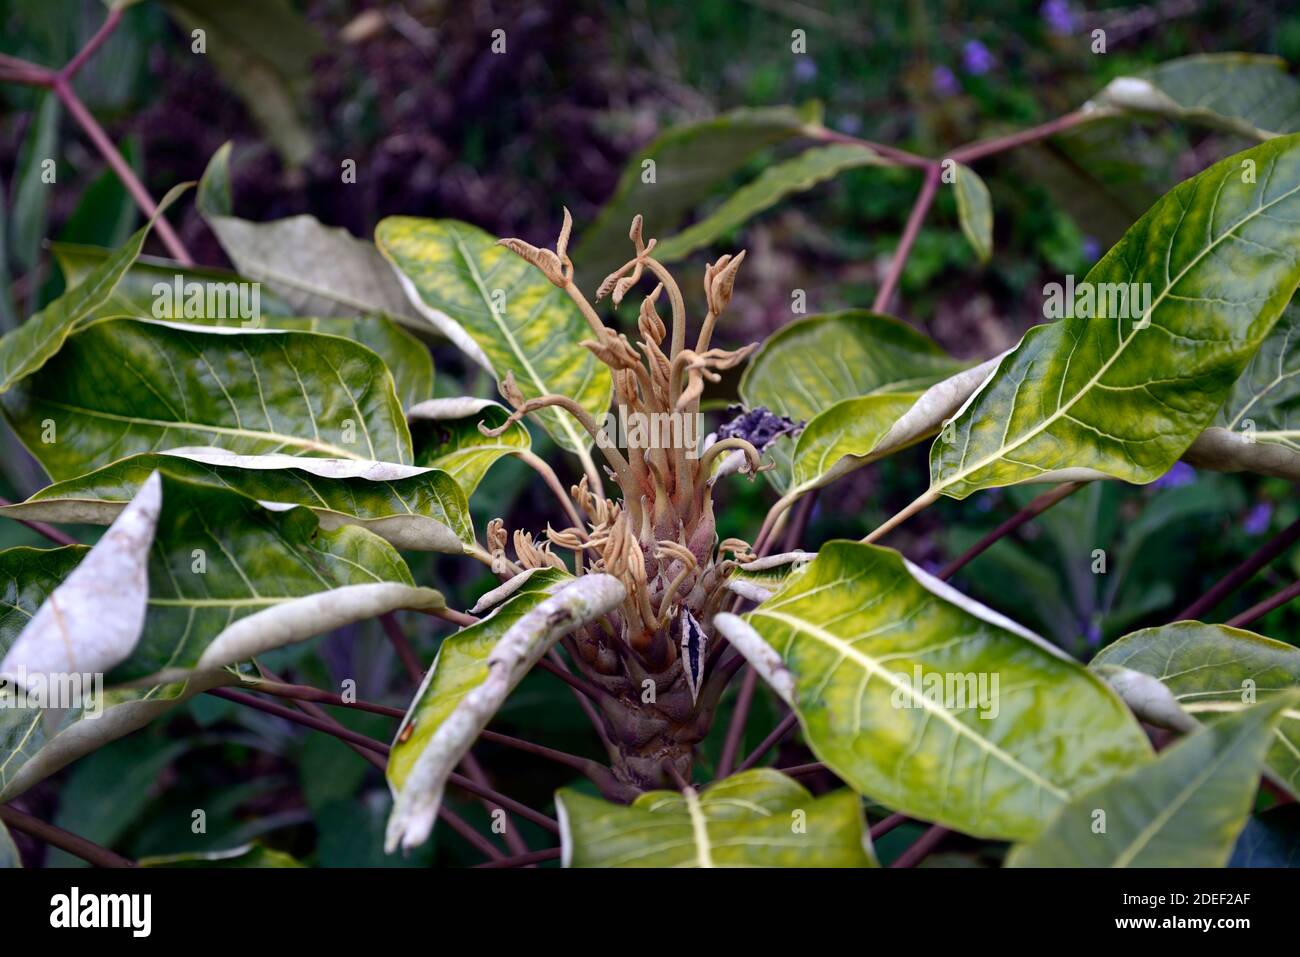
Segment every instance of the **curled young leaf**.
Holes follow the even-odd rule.
[[[625,598],[625,587],[610,575],[594,574],[561,583],[549,594],[544,580],[531,581],[487,618],[446,639],[398,731],[389,759],[388,779],[396,800],[384,840],[387,852],[423,844],[431,832],[448,776],[524,675],[563,636],[616,608]]]
[[[155,471],[142,483],[138,492],[96,544],[62,583],[49,594],[0,661],[0,677],[23,685],[29,676],[49,677],[67,674],[104,674],[129,658],[138,643],[146,616],[148,592],[147,563],[162,505],[162,479]]]

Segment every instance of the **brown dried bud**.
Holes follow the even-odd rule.
[[[737,272],[747,253],[743,250],[735,256],[724,256],[715,264],[706,268],[705,277],[705,293],[709,311],[719,316],[726,308],[730,301]]]
[[[663,284],[659,283],[651,294],[646,296],[642,303],[638,320],[638,329],[644,339],[657,345],[662,342],[667,332],[667,327],[657,313],[655,305],[663,289]]]
[[[526,400],[524,395],[518,386],[513,376],[513,372],[508,371],[505,377],[501,381],[499,385],[500,392],[513,408],[518,408],[525,404]]]
[[[515,238],[499,239],[497,244],[505,247],[540,270],[552,284],[563,288],[567,282],[562,261],[553,251],[539,248]]]

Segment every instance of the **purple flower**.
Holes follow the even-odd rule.
[[[963,64],[966,71],[973,75],[982,75],[990,71],[995,65],[995,61],[992,55],[985,45],[978,40],[968,40],[963,47]]]
[[[1068,0],[1045,0],[1040,9],[1040,14],[1050,32],[1063,35],[1068,35],[1073,33],[1077,27],[1077,23],[1074,12]]]
[[[940,65],[932,69],[931,78],[932,88],[937,95],[944,97],[955,95],[959,90],[958,82],[952,70],[948,66]]]
[[[1092,621],[1085,626],[1085,635],[1088,645],[1094,647],[1100,644],[1103,634],[1100,626],[1098,622]]]
[[[1243,530],[1249,535],[1253,536],[1262,534],[1268,530],[1271,522],[1273,508],[1270,502],[1261,502],[1252,506],[1242,523]]]
[[[858,135],[862,130],[862,121],[858,116],[850,114],[845,114],[836,121],[835,126],[838,131],[850,135]]]
[[[1082,252],[1086,261],[1090,263],[1096,262],[1101,253],[1099,241],[1092,236],[1085,236],[1082,242]]]
[[[761,452],[780,436],[795,433],[802,427],[802,423],[797,423],[787,417],[776,415],[764,407],[759,406],[747,412],[740,406],[730,406],[727,411],[733,418],[719,427],[717,434],[719,439],[734,437],[745,439]]]
[[[1182,461],[1177,461],[1172,468],[1153,483],[1153,487],[1158,489],[1179,487],[1193,484],[1197,479],[1197,474],[1193,467]]]
[[[800,56],[795,60],[794,71],[794,77],[800,82],[808,82],[814,79],[817,75],[817,68],[815,63],[809,56]]]

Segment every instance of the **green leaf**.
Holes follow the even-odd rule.
[[[834,479],[874,460],[873,452],[882,445],[882,441],[921,397],[920,393],[868,395],[839,402],[813,418],[798,436],[792,458],[792,492],[797,494],[829,484]],[[895,451],[899,446],[888,445],[888,451]],[[912,441],[919,441],[925,435],[917,435]]]
[[[901,812],[977,836],[1022,840],[1039,832],[1057,807],[1118,771],[1147,759],[1148,741],[1121,701],[1096,677],[1035,636],[909,564],[895,551],[837,540],[822,547],[813,563],[745,618],[718,614],[714,623],[798,714],[806,742],[818,758],[861,794]]]
[[[877,394],[915,394],[961,370],[964,364],[948,357],[932,340],[897,319],[863,310],[849,310],[810,316],[786,325],[765,341],[745,370],[738,389],[748,408],[762,407],[806,424],[841,401]],[[764,453],[777,462],[777,468],[768,474],[781,490],[789,488],[793,451],[787,440],[777,440]],[[835,418],[815,430],[819,447],[824,446],[835,429]],[[805,465],[805,476],[818,469]]]
[[[962,164],[955,164],[956,175],[954,183],[956,203],[961,230],[981,263],[987,263],[991,257],[992,248],[993,215],[990,193],[985,183],[973,170]]]
[[[24,273],[33,269],[38,261],[41,241],[45,234],[53,185],[44,181],[45,168],[43,164],[48,160],[57,160],[61,106],[57,96],[50,91],[39,94],[32,121],[17,159],[10,220],[8,227],[14,262]]]
[[[416,587],[404,562],[390,544],[355,524],[325,531],[307,508],[271,511],[238,493],[154,473],[97,544],[33,616],[0,662],[0,674],[108,673],[108,682],[144,685],[185,679],[193,671],[215,671],[265,652],[361,620],[403,608],[424,610],[444,607],[443,597],[432,589]]]
[[[55,480],[68,479],[128,455],[185,446],[217,445],[234,453],[307,455],[411,464],[410,438],[391,375],[374,352],[341,338],[304,332],[214,330],[137,320],[108,320],[94,323],[72,337],[48,364],[4,397],[3,408],[16,433]]]
[[[1110,781],[1070,802],[1034,842],[1013,848],[1006,862],[1010,867],[1221,867],[1227,862],[1235,840],[1248,818],[1256,791],[1260,764],[1282,709],[1296,705],[1297,695],[1292,693],[1227,716],[1190,734],[1147,764],[1119,774]],[[1104,813],[1105,831],[1098,832],[1099,811]]]
[[[555,795],[562,826],[563,865],[567,867],[876,867],[859,796],[845,789],[816,797],[792,779],[772,769],[752,769],[716,782],[701,791],[652,791],[641,795],[629,806],[618,805],[565,788]]]
[[[39,370],[60,348],[79,322],[90,315],[106,301],[119,281],[139,254],[153,224],[153,220],[136,232],[126,244],[88,274],[82,282],[70,289],[16,329],[0,338],[0,394],[8,391],[21,379]],[[161,214],[188,186],[177,186],[160,203],[157,215]]]
[[[1138,316],[1099,318],[1080,315],[1033,328],[941,434],[932,448],[930,500],[940,494],[961,499],[980,489],[1024,482],[1109,477],[1143,484],[1166,472],[1209,422],[1300,282],[1300,260],[1291,251],[1300,236],[1300,136],[1275,139],[1221,162],[1179,186],[1159,201],[1089,273],[1085,281],[1096,291],[1103,284],[1149,284],[1150,298]],[[1123,301],[1098,293],[1098,315],[1127,311]],[[1245,160],[1257,164],[1258,183],[1241,183]]]
[[[404,408],[432,397],[434,374],[432,359],[426,346],[411,333],[382,315],[315,317],[297,316],[291,306],[259,283],[255,295],[250,287],[241,302],[239,284],[253,286],[253,282],[227,270],[187,266],[171,261],[143,256],[128,270],[105,303],[90,315],[94,318],[132,316],[246,328],[311,331],[340,336],[362,344],[381,356],[393,375]],[[51,244],[51,249],[69,285],[77,284],[110,253],[94,246]],[[255,316],[242,315],[242,304],[256,305]],[[192,293],[195,284],[203,285],[204,297],[195,297]],[[164,295],[160,284],[172,290]]]
[[[202,52],[211,60],[224,82],[237,93],[263,134],[290,167],[302,166],[312,157],[314,146],[310,128],[303,115],[312,77],[312,59],[326,48],[310,21],[285,0],[223,0],[217,4],[206,0],[168,0],[163,4],[187,38],[198,28],[205,32],[206,47]]]
[[[1102,115],[1115,111],[1154,115],[1208,126],[1256,140],[1296,131],[1300,117],[1300,84],[1289,74],[1287,63],[1278,57],[1243,53],[1224,53],[1182,57],[1112,81],[1084,108]]]
[[[306,458],[280,455],[238,456],[217,448],[194,448],[132,456],[82,476],[48,486],[21,503],[0,508],[0,515],[33,521],[109,524],[155,469],[199,485],[239,492],[270,508],[300,505],[311,509],[326,530],[353,523],[369,529],[399,548],[460,554],[475,539],[465,494],[452,477],[443,471],[379,462]]]
[[[791,159],[769,166],[755,179],[732,194],[710,215],[670,238],[661,240],[655,247],[655,257],[664,262],[674,261],[710,244],[776,204],[789,195],[805,191],[850,169],[874,165],[887,165],[887,161],[868,147],[852,144],[835,144],[809,149]],[[650,206],[652,216],[657,207]]]
[[[385,849],[390,853],[400,846],[407,850],[423,843],[430,835],[448,777],[521,679],[558,639],[618,606],[625,596],[624,586],[611,576],[596,573],[556,582],[556,575],[534,574],[523,580],[513,595],[485,619],[445,639],[397,733],[389,759],[387,777],[396,799],[386,832]]]
[[[1300,306],[1293,301],[1255,354],[1215,419],[1214,425],[1199,436],[1183,457],[1194,466],[1225,471],[1252,471],[1300,482]]]
[[[1241,629],[1188,621],[1136,631],[1109,645],[1094,658],[1092,667],[1118,666],[1159,679],[1185,713],[1203,720],[1219,712],[1243,709],[1256,699],[1266,700],[1300,687],[1300,648]],[[1267,755],[1267,764],[1281,785],[1300,797],[1300,710],[1283,711],[1273,731],[1274,740]]]
[[[250,318],[239,314],[238,288],[232,292],[227,284],[254,282],[230,270],[204,266],[187,266],[176,261],[158,257],[139,256],[125,273],[102,304],[90,313],[90,318],[148,317],[186,322],[225,320],[243,322]],[[49,243],[49,248],[69,287],[82,283],[88,275],[113,255],[113,251],[98,246],[60,242]],[[262,285],[258,290],[258,307],[263,319],[298,315],[293,306]],[[178,275],[183,283],[199,283],[205,287],[203,301],[187,295],[161,295],[158,283],[174,288]],[[222,295],[214,295],[209,309],[207,290],[209,284]]]
[[[820,110],[812,104],[799,108],[787,106],[737,109],[707,120],[671,127],[631,157],[613,194],[590,227],[582,235],[571,257],[581,270],[580,284],[585,290],[630,257],[629,228],[635,214],[643,214],[647,238],[671,232],[693,208],[744,167],[758,151],[798,135],[820,122]]]
[[[228,142],[214,154],[199,185],[197,205],[239,273],[248,278],[265,283],[275,295],[284,299],[298,315],[327,317],[379,314],[427,332],[429,326],[410,306],[398,281],[371,242],[355,238],[344,229],[324,226],[314,216],[298,215],[266,223],[251,222],[232,216],[229,164],[230,146]]]
[[[200,868],[237,869],[260,868],[300,868],[304,865],[288,854],[257,844],[249,844],[238,847],[214,852],[199,852],[142,858],[137,861],[137,866],[149,868]]]
[[[575,304],[531,265],[499,245],[488,234],[472,226],[452,220],[430,220],[407,217],[387,217],[375,229],[378,248],[395,266],[415,306],[446,336],[500,380],[510,372],[527,399],[554,392],[572,398],[598,420],[606,414],[612,393],[612,379],[608,368],[579,343],[594,336]],[[563,448],[586,455],[592,440],[568,413],[550,408],[538,414],[545,428]]]
[[[498,437],[485,436],[478,427],[480,421],[490,428],[500,427],[510,415],[505,407],[491,400],[468,397],[429,400],[409,408],[407,413],[417,465],[440,469],[453,477],[467,496],[471,496],[490,467],[503,456],[531,449],[531,437],[523,422],[517,422]]]

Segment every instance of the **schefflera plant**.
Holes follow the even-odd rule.
[[[705,315],[691,338],[683,295],[634,220],[631,257],[596,290],[619,305],[644,281],[635,343],[604,324],[575,284],[567,218],[555,251],[490,238],[465,224],[396,218],[379,224],[376,249],[302,219],[252,225],[230,215],[223,150],[200,186],[200,206],[245,274],[294,236],[313,235],[385,296],[383,316],[308,316],[325,296],[280,302],[262,330],[217,329],[209,316],[146,318],[150,273],[137,259],[145,234],[86,270],[82,283],[0,342],[0,407],[55,483],[2,513],[17,520],[114,523],[97,546],[0,551],[0,580],[15,598],[0,615],[1,672],[104,671],[113,690],[105,721],[0,712],[0,803],[193,694],[230,685],[293,696],[257,657],[347,623],[413,609],[454,621],[395,735],[385,770],[396,799],[385,842],[394,851],[426,841],[436,818],[486,844],[441,799],[449,783],[560,833],[563,861],[575,865],[861,865],[875,863],[860,795],[893,813],[980,838],[1018,842],[1009,864],[1223,864],[1248,816],[1260,775],[1292,795],[1300,785],[1295,743],[1300,651],[1236,627],[1184,621],[1127,635],[1086,668],[1011,619],[972,601],[944,581],[972,552],[931,576],[876,540],[936,499],[1025,482],[1055,483],[1036,513],[1088,479],[1151,482],[1184,455],[1213,468],[1297,475],[1290,385],[1295,370],[1295,310],[1281,316],[1300,279],[1300,136],[1279,137],[1209,168],[1162,198],[1095,267],[1085,281],[1151,284],[1150,306],[1140,315],[1071,318],[1035,328],[1009,353],[965,369],[895,318],[857,311],[796,321],[754,353],[739,389],[750,408],[699,455],[637,437],[617,448],[596,419],[615,401],[630,414],[691,417],[706,385],[750,353],[713,348],[713,332],[733,291],[742,257],[720,259],[704,272]],[[555,822],[456,771],[524,674],[540,666],[572,684],[600,734],[608,764],[558,754],[601,792],[561,789]],[[810,555],[783,528],[794,505],[839,476],[934,435],[929,490],[862,541],[831,541]],[[465,503],[496,455],[524,457],[560,497],[570,523],[559,529],[488,527],[481,545]],[[431,324],[495,374],[513,411],[479,398],[433,399],[427,353],[388,319]],[[472,555],[502,580],[465,614],[414,580],[397,549]],[[717,541],[714,494],[731,471],[766,474],[783,493],[752,541]],[[755,766],[796,724],[819,763],[850,787],[815,796],[790,773]],[[696,746],[715,726],[723,690],[748,665],[714,783],[697,788]],[[759,748],[737,764],[738,733],[760,676],[787,714]],[[570,494],[531,451],[522,418],[532,416],[584,467]],[[1185,735],[1157,757],[1137,719]],[[301,286],[325,291],[343,272],[334,268]],[[40,441],[47,419],[58,425],[58,442]],[[1260,690],[1258,706],[1240,696],[1246,681]],[[1260,427],[1245,442],[1238,426],[1248,417]]]
[[[655,239],[644,240],[640,215],[630,225],[634,255],[600,284],[595,301],[609,297],[616,308],[646,275],[657,283],[640,303],[637,344],[605,325],[574,281],[574,267],[567,251],[572,222],[567,210],[555,251],[510,238],[499,242],[535,267],[577,306],[593,336],[581,342],[610,371],[619,420],[626,424],[624,449],[585,408],[568,395],[552,393],[526,398],[509,371],[500,389],[515,410],[498,426],[479,425],[485,437],[501,436],[527,415],[554,407],[574,417],[602,456],[612,492],[596,476],[586,475],[571,489],[573,525],[539,535],[494,521],[486,532],[495,570],[507,579],[500,597],[565,574],[608,576],[623,586],[619,604],[593,620],[567,629],[561,638],[581,672],[600,692],[597,704],[611,761],[610,776],[598,779],[607,795],[626,798],[691,777],[694,748],[707,733],[731,669],[709,668],[713,617],[731,597],[728,580],[740,565],[756,560],[747,541],[717,538],[713,492],[717,479],[730,471],[753,475],[762,469],[760,450],[742,434],[719,438],[702,450],[700,403],[705,384],[744,360],[757,344],[730,351],[710,346],[716,324],[728,306],[744,253],[722,257],[704,271],[703,288],[707,311],[689,346],[685,296],[670,272],[654,258]],[[399,797],[389,843],[423,834],[436,805],[428,800],[424,783],[441,777],[472,739],[462,736],[451,751],[419,734],[426,711],[417,703],[399,732],[391,766]],[[438,698],[436,666],[417,700]],[[659,315],[658,304],[667,295],[671,326]],[[408,769],[405,752],[423,749]],[[478,713],[474,720],[485,723],[490,714]],[[554,549],[570,552],[567,564]],[[441,728],[432,737],[450,738]]]

